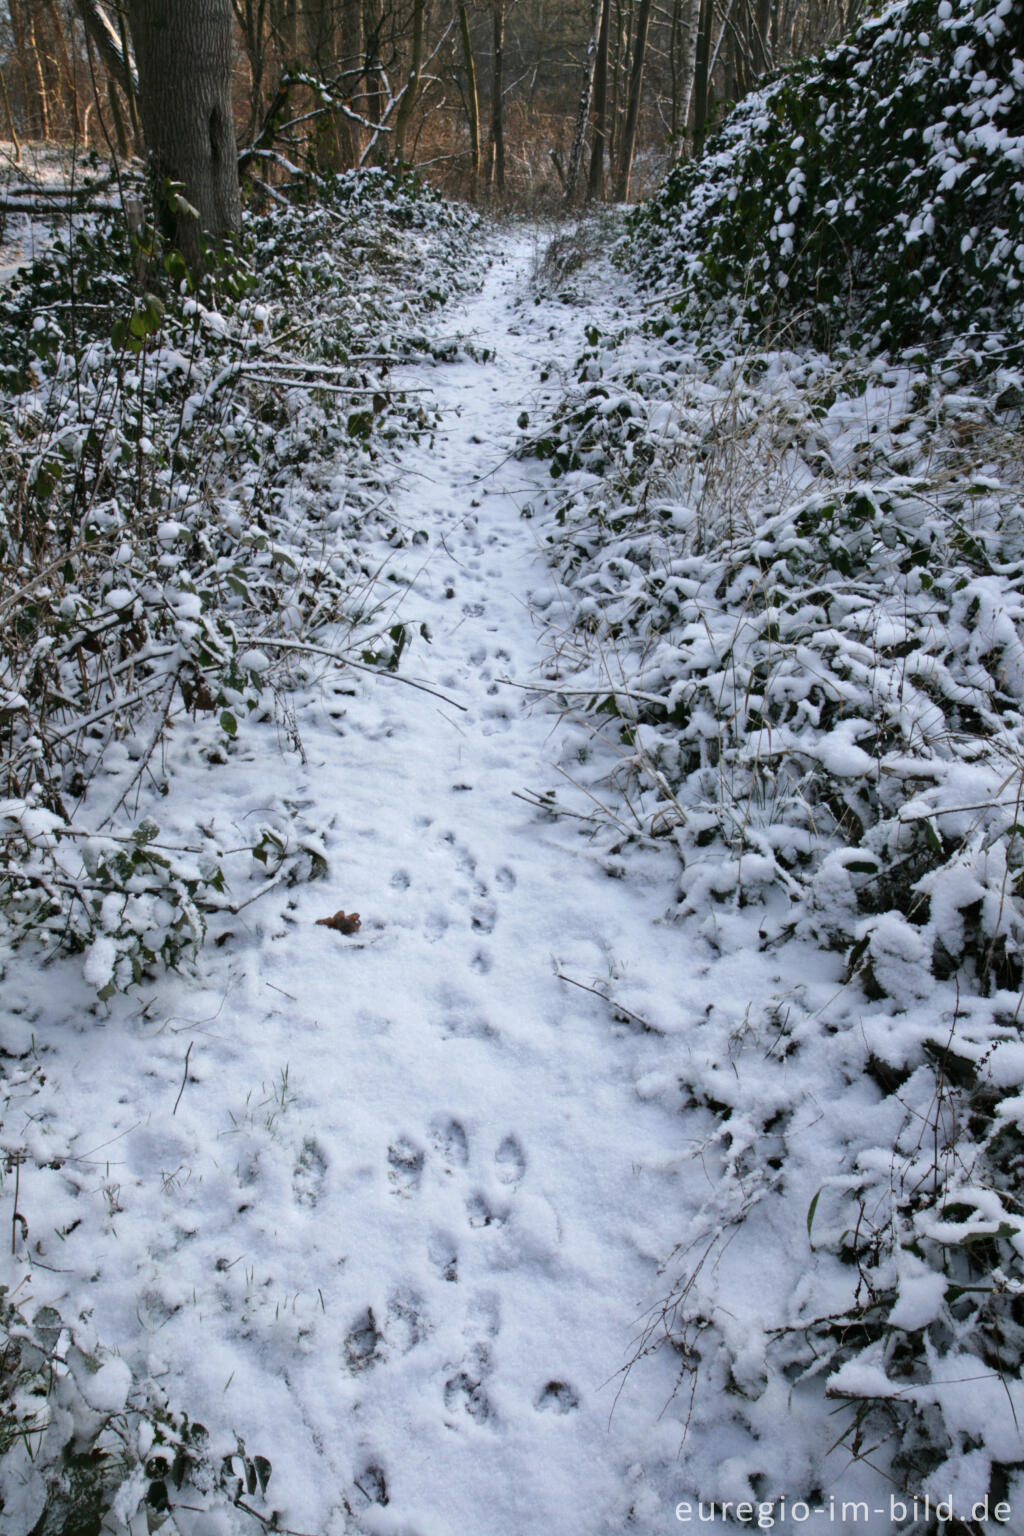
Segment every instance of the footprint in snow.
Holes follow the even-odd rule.
[[[451,1234],[436,1230],[431,1236],[428,1245],[428,1260],[432,1268],[439,1278],[448,1283],[458,1283],[458,1247]]]
[[[507,866],[503,866],[497,870],[495,877],[495,882],[501,890],[508,892],[515,888],[517,881],[514,872]]]
[[[465,1370],[458,1372],[446,1381],[444,1389],[444,1402],[446,1410],[451,1414],[461,1410],[479,1424],[486,1421],[492,1416],[492,1408],[483,1384],[483,1379],[476,1372]]]
[[[373,1308],[369,1307],[355,1319],[345,1339],[345,1355],[349,1368],[354,1372],[361,1372],[370,1369],[380,1358],[380,1352],[384,1337],[377,1326]]]
[[[493,735],[500,732],[507,731],[511,728],[511,716],[507,707],[502,705],[489,707],[484,713],[488,721],[483,727],[483,735]]]
[[[365,1503],[362,1507],[367,1507],[372,1504],[386,1506],[389,1502],[386,1477],[382,1468],[376,1464],[369,1464],[353,1479],[354,1487]],[[359,1500],[352,1501],[359,1504]]]
[[[510,1133],[503,1140],[495,1153],[496,1175],[501,1183],[515,1187],[521,1180],[526,1170],[526,1159],[521,1145],[515,1135]]]
[[[468,1140],[465,1130],[459,1121],[453,1118],[443,1120],[436,1120],[432,1126],[431,1137],[434,1146],[442,1158],[445,1170],[450,1175],[455,1168],[465,1168],[469,1160]]]
[[[394,1289],[389,1298],[384,1332],[388,1343],[392,1345],[402,1354],[408,1353],[427,1336],[428,1329],[423,1299],[413,1288],[405,1286]]]
[[[491,1204],[479,1190],[466,1200],[466,1211],[469,1224],[474,1229],[493,1226],[502,1226],[507,1218],[507,1212],[502,1212]]]
[[[579,1407],[579,1397],[567,1382],[552,1380],[547,1383],[534,1400],[534,1407],[539,1412],[552,1412],[562,1415],[566,1415]]]
[[[400,891],[404,891],[409,889],[411,882],[409,874],[403,869],[399,869],[394,872],[390,881],[391,888]]]
[[[434,1118],[428,1130],[434,1161],[446,1179],[467,1174],[471,1167],[469,1138],[463,1124],[453,1116]],[[388,1148],[388,1178],[394,1193],[407,1199],[418,1191],[422,1182],[428,1156],[411,1136],[401,1135]],[[527,1156],[517,1136],[510,1132],[501,1141],[494,1154],[494,1178],[513,1195],[526,1174]],[[465,1196],[464,1207],[470,1229],[499,1228],[507,1222],[512,1207],[494,1198],[478,1186]],[[457,1276],[457,1251],[448,1234],[435,1234],[429,1255],[433,1268],[447,1280]]]
[[[293,1192],[296,1203],[313,1208],[319,1203],[326,1180],[327,1166],[326,1156],[315,1139],[308,1137],[304,1140],[293,1173]]]
[[[403,1136],[398,1138],[388,1149],[388,1160],[389,1166],[388,1179],[395,1194],[408,1198],[418,1189],[422,1179],[425,1158],[423,1151],[408,1138]]]
[[[436,910],[428,915],[425,920],[423,926],[424,935],[428,942],[433,943],[437,942],[442,938],[448,927],[448,919],[442,911]]]
[[[483,1423],[495,1415],[484,1384],[493,1371],[492,1346],[500,1331],[500,1312],[497,1297],[490,1293],[481,1293],[470,1301],[464,1333],[467,1340],[466,1354],[445,1383],[444,1400],[446,1410],[450,1413],[462,1412],[477,1423]]]
[[[497,909],[492,902],[479,902],[471,909],[471,926],[474,932],[489,934],[493,931],[497,921]]]

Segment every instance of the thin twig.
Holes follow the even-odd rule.
[[[172,1118],[176,1113],[179,1105],[185,1088],[188,1076],[189,1060],[194,1041],[190,1042],[187,1049],[185,1058],[183,1076],[179,1092],[172,1113]]]
[[[390,679],[431,695],[464,712],[468,712],[468,707],[427,685],[395,672],[391,672],[355,661],[348,655],[306,642],[261,637],[257,643],[261,646],[268,646],[278,649],[305,652],[323,656],[367,674]]]
[[[601,990],[583,983],[559,971],[556,975],[558,979],[590,993],[600,998],[619,1013],[635,1023],[646,1032],[658,1035],[664,1035],[663,1031],[652,1025],[646,1020]]]

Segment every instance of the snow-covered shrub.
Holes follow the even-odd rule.
[[[0,807],[0,907],[18,932],[89,950],[88,969],[101,990],[131,982],[155,963],[174,963],[202,939],[205,915],[228,905],[224,887],[237,879],[203,833],[170,851],[130,813],[143,785],[169,783],[164,756],[174,722],[206,723],[201,755],[213,766],[237,753],[247,720],[277,719],[288,733],[287,693],[309,670],[308,645],[343,663],[395,667],[410,637],[374,591],[378,569],[360,543],[368,524],[386,529],[391,445],[430,427],[421,405],[390,386],[390,363],[425,347],[420,319],[468,277],[453,258],[475,220],[409,180],[373,172],[334,179],[315,205],[251,217],[236,248],[211,250],[198,287],[150,227],[133,239],[107,214],[60,239],[0,296]],[[323,870],[313,827],[274,830],[289,848],[287,872],[260,860],[271,879]]]
[[[756,337],[769,325],[825,345],[835,338],[893,349],[924,342],[970,347],[990,363],[1020,352],[1024,297],[1024,13],[1012,0],[897,0],[822,58],[798,64],[749,96],[735,109],[703,158],[678,165],[655,196],[637,211],[622,255],[650,285],[679,291],[672,306],[689,323],[710,328],[734,322],[743,336]]]
[[[777,918],[874,967],[873,915],[898,910],[912,923],[937,975],[968,967],[981,987],[1012,985],[1024,974],[1024,911],[1016,885],[1024,864],[1017,825],[1024,742],[1017,741],[1024,695],[1020,559],[1024,537],[1019,428],[993,402],[1007,378],[973,394],[921,366],[845,365],[788,354],[752,354],[717,364],[665,345],[673,366],[639,373],[629,343],[586,353],[576,394],[534,450],[553,459],[555,559],[574,592],[576,629],[589,637],[591,694],[583,706],[619,754],[618,778],[648,785],[645,832],[673,836],[681,856],[680,911],[702,910],[710,899],[764,900],[767,889],[786,894]]]
[[[232,1533],[250,1529],[254,1515],[269,1525],[276,1522],[250,1503],[262,1504],[273,1467],[266,1457],[248,1455],[242,1442],[215,1448],[206,1427],[169,1408],[156,1383],[135,1387],[126,1363],[102,1348],[83,1319],[68,1323],[53,1305],[37,1307],[29,1321],[24,1314],[29,1309],[0,1288],[0,1508],[5,1536],[66,1536],[70,1532],[109,1532],[113,1536],[133,1536],[162,1527],[187,1536],[194,1530]]]
[[[1024,499],[1021,373],[1006,365],[977,368],[970,345],[942,360],[748,346],[717,314],[715,339],[685,322],[592,333],[566,397],[524,448],[550,462],[551,489],[539,507],[563,589],[551,598],[550,694],[595,738],[586,762],[566,760],[565,771],[609,815],[602,846],[610,864],[630,841],[673,850],[680,866],[676,920],[713,953],[727,946],[732,976],[778,972],[777,995],[724,996],[680,1030],[675,1069],[651,1075],[641,1092],[685,1112],[709,1192],[703,1207],[686,1213],[638,1354],[662,1341],[677,1353],[687,1424],[720,1427],[722,1401],[730,1403],[730,1444],[746,1450],[721,1462],[700,1489],[705,1500],[810,1498],[830,1468],[828,1452],[869,1459],[909,1495],[955,1496],[958,1514],[1018,1492],[1024,1416],[1024,1235],[1019,1207],[1024,1060],[1018,1040],[1024,978]],[[805,1444],[776,1434],[780,1415],[797,1417]],[[837,1411],[817,1438],[824,1393]]]

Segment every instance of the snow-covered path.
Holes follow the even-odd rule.
[[[334,801],[346,844],[333,854],[330,887],[304,890],[293,930],[257,947],[244,982],[251,1008],[270,1012],[260,1031],[265,1076],[287,1064],[295,1100],[276,1132],[290,1147],[270,1206],[258,1199],[243,1220],[256,1228],[237,1244],[297,1310],[271,1353],[248,1364],[262,1398],[269,1368],[282,1399],[272,1419],[287,1424],[299,1411],[347,1498],[357,1506],[385,1481],[389,1504],[366,1528],[437,1532],[590,1531],[623,1520],[624,1472],[671,1387],[667,1366],[659,1400],[627,1390],[611,1409],[654,1269],[643,1242],[645,1215],[665,1208],[664,1162],[676,1129],[632,1091],[649,1039],[615,1023],[607,1006],[557,979],[558,969],[590,983],[642,964],[669,891],[616,884],[592,861],[581,835],[538,815],[516,792],[551,784],[553,715],[531,711],[521,690],[501,682],[536,678],[544,640],[529,611],[529,590],[547,580],[530,521],[519,516],[531,471],[507,456],[552,344],[547,325],[521,302],[533,244],[524,238],[494,266],[464,315],[445,318],[495,359],[444,364],[431,379],[444,417],[435,442],[409,450],[397,509],[409,542],[389,574],[412,582],[395,615],[431,634],[429,651],[418,638],[409,667],[463,705],[461,710],[382,679],[339,707],[325,697],[323,727],[314,739],[304,725],[308,793]],[[363,913],[361,943],[309,924],[336,905]],[[324,1519],[321,1490],[298,1524]],[[269,1152],[255,1142],[256,1190]],[[571,356],[577,341],[560,336],[558,354]]]
[[[391,571],[412,581],[397,614],[432,637],[408,665],[464,706],[460,711],[384,680],[345,703],[334,734],[307,741],[309,792],[335,798],[349,843],[333,860],[328,907],[360,908],[363,947],[308,922],[324,908],[320,889],[303,894],[297,931],[261,947],[247,978],[253,1008],[268,1008],[267,983],[295,996],[271,1015],[297,1104],[281,1119],[294,1151],[294,1173],[251,1246],[263,1259],[293,1254],[299,1310],[313,1331],[293,1358],[294,1324],[283,1341],[280,1384],[323,1446],[338,1487],[357,1508],[386,1481],[389,1504],[366,1527],[435,1533],[618,1530],[630,1504],[624,1476],[671,1389],[671,1367],[613,1403],[665,1232],[644,1246],[644,1225],[666,1208],[665,1158],[677,1129],[638,1100],[632,1086],[653,1041],[615,1022],[607,1006],[557,979],[559,969],[590,984],[643,964],[669,889],[619,885],[594,863],[580,834],[539,816],[516,792],[551,784],[554,721],[500,679],[532,680],[543,657],[543,637],[529,610],[529,590],[547,580],[530,521],[519,516],[532,472],[507,456],[552,344],[547,325],[520,301],[532,243],[525,240],[495,266],[463,316],[446,318],[496,359],[445,365],[434,383],[444,420],[435,442],[408,453],[398,511],[411,542]],[[559,337],[558,354],[572,356],[576,338]]]
[[[401,669],[451,699],[329,665],[298,701],[284,755],[241,735],[228,772],[185,759],[175,782],[224,842],[243,842],[263,815],[288,807],[327,827],[328,879],[276,893],[242,912],[226,944],[203,951],[202,982],[167,976],[155,990],[113,999],[105,1024],[76,991],[46,1089],[32,1085],[39,1162],[67,1157],[63,1175],[26,1168],[20,1200],[35,1233],[59,1232],[40,1249],[40,1279],[60,1297],[62,1275],[90,1276],[74,1298],[102,1342],[160,1381],[173,1405],[210,1426],[216,1453],[232,1450],[235,1435],[274,1464],[267,1504],[291,1530],[329,1536],[353,1529],[444,1536],[587,1532],[666,1529],[669,1489],[644,1485],[641,1463],[677,1468],[684,1408],[666,1413],[678,1370],[667,1350],[623,1377],[658,1293],[657,1265],[677,1239],[678,1168],[687,1155],[677,1115],[636,1091],[645,1076],[669,1071],[665,1041],[559,975],[673,1012],[690,961],[680,932],[657,923],[671,903],[672,862],[632,858],[629,878],[595,854],[586,822],[545,815],[529,796],[555,788],[570,726],[528,699],[548,649],[529,594],[552,583],[524,504],[548,476],[545,467],[511,458],[520,412],[533,410],[552,356],[572,366],[593,311],[535,299],[526,286],[537,240],[522,234],[503,239],[481,292],[438,323],[473,342],[457,362],[408,364],[398,384],[431,390],[442,415],[434,440],[408,444],[395,503],[400,533],[379,587],[413,637]],[[316,922],[339,908],[362,913],[362,932],[350,938]],[[62,1152],[57,1125],[89,1125]]]

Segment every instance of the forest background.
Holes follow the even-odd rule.
[[[199,10],[230,10],[234,35],[232,87],[235,127],[244,178],[271,198],[301,175],[334,172],[360,165],[413,165],[447,195],[554,206],[584,198],[620,200],[649,193],[674,160],[699,150],[709,126],[767,73],[836,39],[859,19],[860,0],[405,0],[220,0]],[[142,150],[136,76],[130,49],[127,7],[96,0],[10,0],[0,8],[0,128],[19,158],[23,139],[55,141],[123,159]]]

